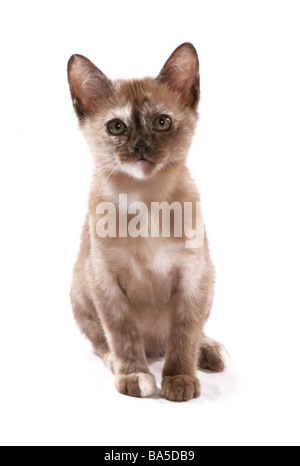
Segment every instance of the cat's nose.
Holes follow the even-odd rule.
[[[146,141],[138,141],[133,147],[133,149],[137,152],[138,152],[141,157],[144,157],[145,153],[149,150],[150,146],[150,144]]]

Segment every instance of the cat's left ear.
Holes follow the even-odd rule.
[[[68,79],[74,108],[80,121],[81,121],[95,113],[101,105],[107,98],[110,92],[111,86],[111,82],[90,60],[83,56],[79,55],[73,55],[70,59],[68,65]]]
[[[161,82],[167,84],[172,91],[180,96],[182,103],[187,107],[195,108],[198,104],[200,99],[200,82],[199,61],[197,51],[191,43],[185,43],[176,49],[164,66],[157,79]]]

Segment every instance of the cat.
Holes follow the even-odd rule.
[[[156,78],[111,81],[91,61],[80,55],[73,55],[68,62],[68,78],[73,105],[94,160],[94,173],[89,202],[89,210],[83,230],[81,247],[75,268],[71,292],[71,301],[75,318],[81,330],[91,342],[95,351],[114,374],[116,389],[122,394],[135,397],[150,397],[158,393],[155,378],[148,368],[147,355],[164,355],[166,359],[163,374],[161,396],[171,401],[187,401],[200,396],[201,390],[196,368],[223,371],[227,365],[227,353],[223,345],[207,337],[204,332],[204,326],[210,314],[213,302],[215,275],[205,231],[200,247],[186,248],[186,235],[165,237],[148,237],[123,235],[99,235],[97,230],[99,219],[105,210],[98,206],[114,205],[117,225],[121,222],[119,201],[121,193],[130,202],[138,201],[149,207],[154,202],[199,205],[199,192],[185,164],[198,119],[198,105],[200,97],[199,55],[192,44],[186,42],[176,49]],[[170,222],[174,222],[175,215],[172,210]],[[127,223],[133,217],[129,212]]]

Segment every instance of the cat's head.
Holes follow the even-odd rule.
[[[197,111],[200,95],[199,61],[195,48],[187,42],[175,50],[164,66],[157,78],[148,78],[128,81],[124,80],[111,81],[92,63],[85,57],[76,54],[71,57],[68,67],[68,76],[73,104],[81,126],[95,159],[97,169],[111,173],[124,173],[128,176],[141,180],[146,179],[185,160],[197,122]]]

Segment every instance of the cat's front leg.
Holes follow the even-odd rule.
[[[205,315],[207,303],[206,292],[201,285],[201,280],[194,277],[201,277],[201,269],[197,263],[186,272],[182,271],[182,276],[171,307],[170,326],[170,331],[167,346],[165,366],[163,372],[162,391],[161,396],[171,401],[187,401],[191,399],[199,397],[201,393],[200,383],[197,377],[197,367],[199,355],[200,342],[206,315]]]
[[[176,317],[172,319],[171,329],[167,347],[166,361],[163,373],[162,389],[161,396],[171,401],[188,401],[194,398],[198,398],[201,394],[200,384],[196,374],[199,349],[199,321],[191,319],[188,321],[182,317],[182,318],[176,313]]]
[[[105,293],[98,290],[94,293],[94,298],[100,319],[104,329],[110,350],[110,358],[113,366],[115,377],[115,385],[118,392],[125,395],[143,398],[153,396],[157,391],[156,382],[154,376],[150,373],[147,362],[144,347],[144,343],[141,335],[130,312],[130,306],[126,299],[116,287],[113,291],[111,286],[109,298]]]

